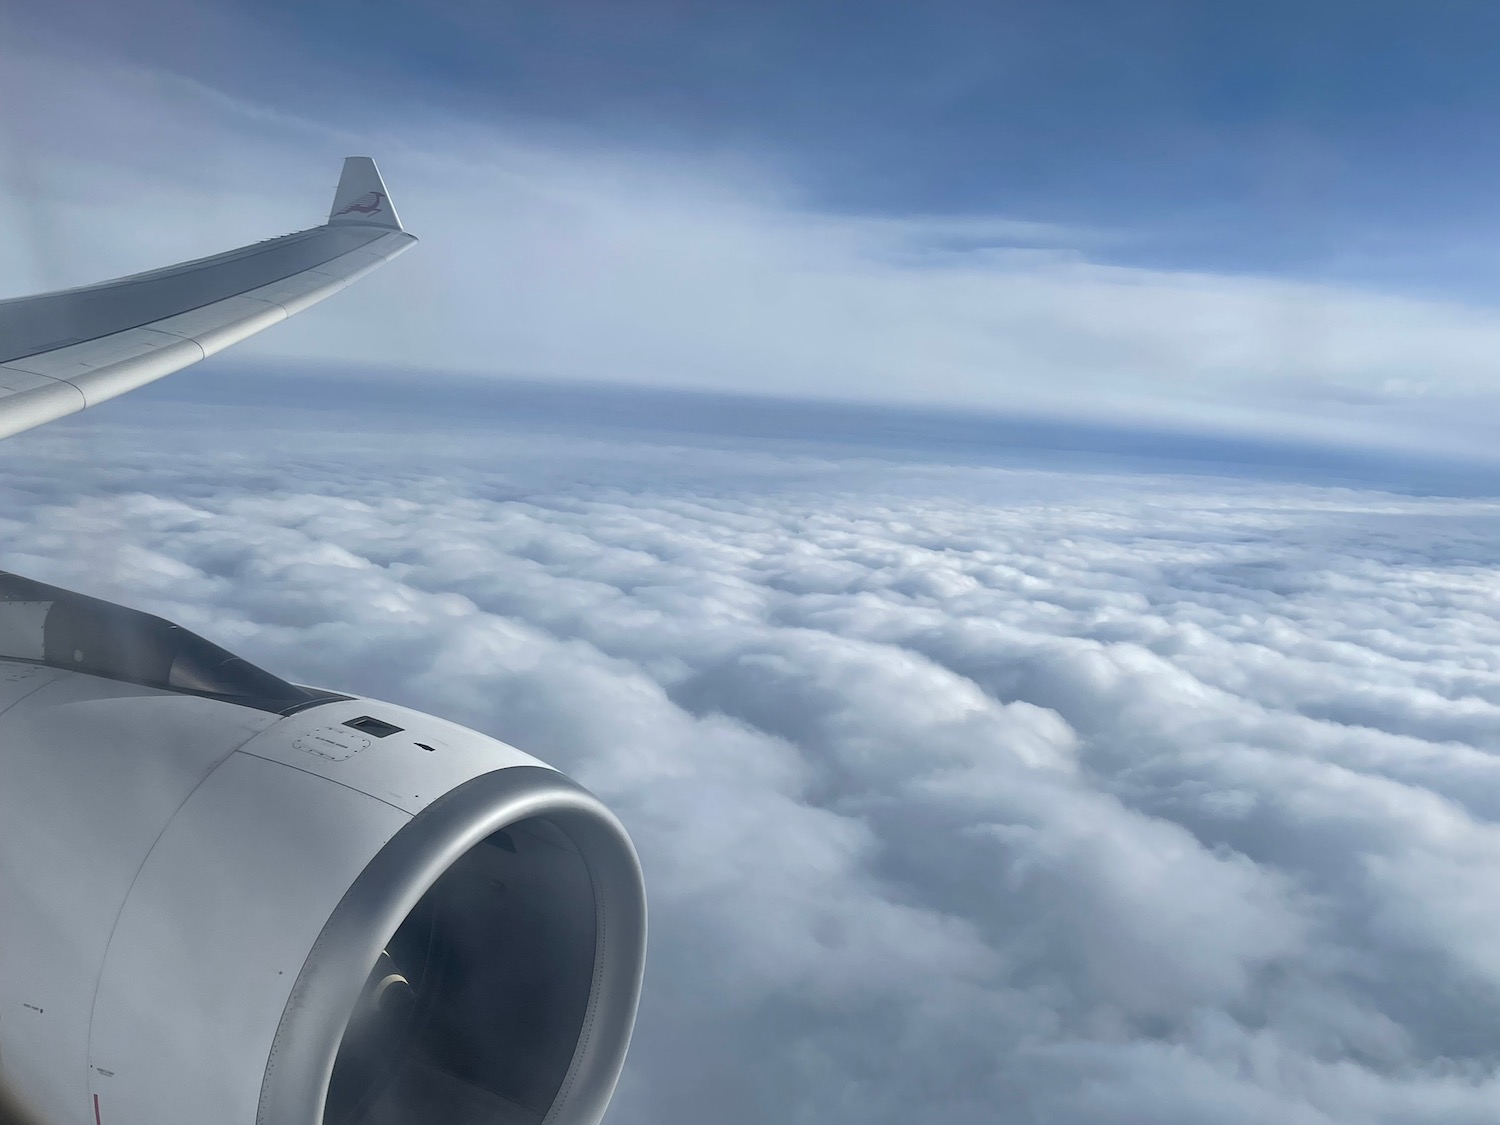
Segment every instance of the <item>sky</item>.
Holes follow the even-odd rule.
[[[1486,1125],[1497,1118],[1500,834],[1500,475],[1492,420],[1500,400],[1500,274],[1494,264],[1498,13],[1481,3],[793,3],[111,4],[58,0],[0,14],[0,294],[74,285],[222,249],[320,221],[344,154],[375,155],[418,246],[347,292],[197,368],[0,446],[0,567],[162,614],[286,677],[386,698],[469,724],[564,768],[618,811],[641,851],[653,913],[646,993],[611,1125],[1092,1125]]]
[[[1500,394],[1500,279],[1494,261],[1496,159],[1490,137],[1500,86],[1488,61],[1500,18],[1485,4],[985,4],[586,3],[237,5],[154,0],[128,7],[66,0],[6,11],[0,190],[0,291],[13,294],[89,281],[305,226],[323,215],[340,156],[373,153],[422,249],[341,301],[248,345],[262,357],[817,398],[936,405],[988,412],[1493,457],[1490,420]]]

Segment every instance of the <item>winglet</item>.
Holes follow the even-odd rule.
[[[396,230],[403,229],[380,174],[373,160],[368,157],[347,157],[344,162],[342,173],[328,220],[330,224],[355,224],[384,227]]]

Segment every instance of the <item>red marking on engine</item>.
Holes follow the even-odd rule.
[[[93,1094],[93,1106],[96,1125],[102,1125],[100,1109],[100,1099],[98,1094]]]

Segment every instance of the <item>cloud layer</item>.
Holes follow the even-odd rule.
[[[641,1025],[613,1122],[854,1123],[1490,1122],[1500,1095],[1494,1015],[1500,1002],[1500,667],[1499,504],[1196,478],[1025,471],[773,447],[705,448],[532,427],[531,432],[335,434],[315,416],[247,442],[257,417],[165,408],[142,429],[91,421],[29,435],[0,449],[0,566],[161,611],[286,675],[401,701],[472,724],[567,768],[621,812],[642,851],[653,901],[653,945]],[[183,442],[169,460],[153,451],[165,426]]]

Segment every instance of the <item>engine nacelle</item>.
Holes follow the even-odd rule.
[[[396,706],[289,685],[161,619],[0,574],[0,1095],[40,1125],[393,1125],[598,1122],[622,1069],[640,991],[647,931],[638,857],[618,820],[581,786],[512,747],[442,720]]]

